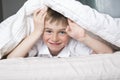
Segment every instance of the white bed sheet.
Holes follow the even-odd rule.
[[[9,59],[5,59],[0,61],[0,80],[120,80],[120,52],[116,52],[115,54],[103,54],[84,56],[79,57],[63,58],[47,58],[33,57],[25,58]]]

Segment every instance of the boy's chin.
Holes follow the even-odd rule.
[[[57,49],[53,48],[49,48],[50,52],[54,53],[58,53],[64,48]]]

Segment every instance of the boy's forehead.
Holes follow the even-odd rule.
[[[62,23],[63,22],[58,22],[56,21],[51,23],[48,21],[45,22],[45,27],[48,28],[58,28],[63,29],[67,27],[67,25]]]

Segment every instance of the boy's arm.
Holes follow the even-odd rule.
[[[30,50],[36,42],[40,37],[39,36],[40,34],[36,32],[32,32],[34,33],[31,33],[31,35],[27,37],[14,49],[7,57],[8,58],[21,57],[25,57]]]
[[[92,49],[94,49],[92,50],[96,53],[112,53],[113,52],[112,48],[107,45],[104,43],[88,35],[85,31],[85,30],[75,23],[69,20],[68,19],[68,23],[69,25],[67,27],[66,31],[68,34],[68,35],[77,40],[84,43],[85,44]]]
[[[99,53],[113,53],[113,52],[112,48],[103,42],[100,41],[92,37],[87,34],[86,34],[83,41],[82,42],[92,49],[93,49],[93,50],[96,54]],[[79,41],[80,41],[80,40],[79,39]]]
[[[46,12],[47,9],[42,9],[44,10],[36,10],[34,13],[34,18],[33,16],[34,22],[34,31],[28,36],[14,49],[7,57],[7,58],[18,57],[25,57],[30,50],[34,45],[40,38],[43,32],[44,28],[44,23],[45,17],[47,13]]]

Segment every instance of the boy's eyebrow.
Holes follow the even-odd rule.
[[[62,28],[64,29],[59,29],[62,30],[66,30],[66,28]]]
[[[43,30],[53,30],[50,28],[46,28]]]
[[[62,30],[66,30],[66,28],[61,28],[63,29],[59,29]],[[44,29],[48,29],[53,30],[51,28],[46,28]]]
[[[50,28],[44,28],[47,29],[52,29]]]

